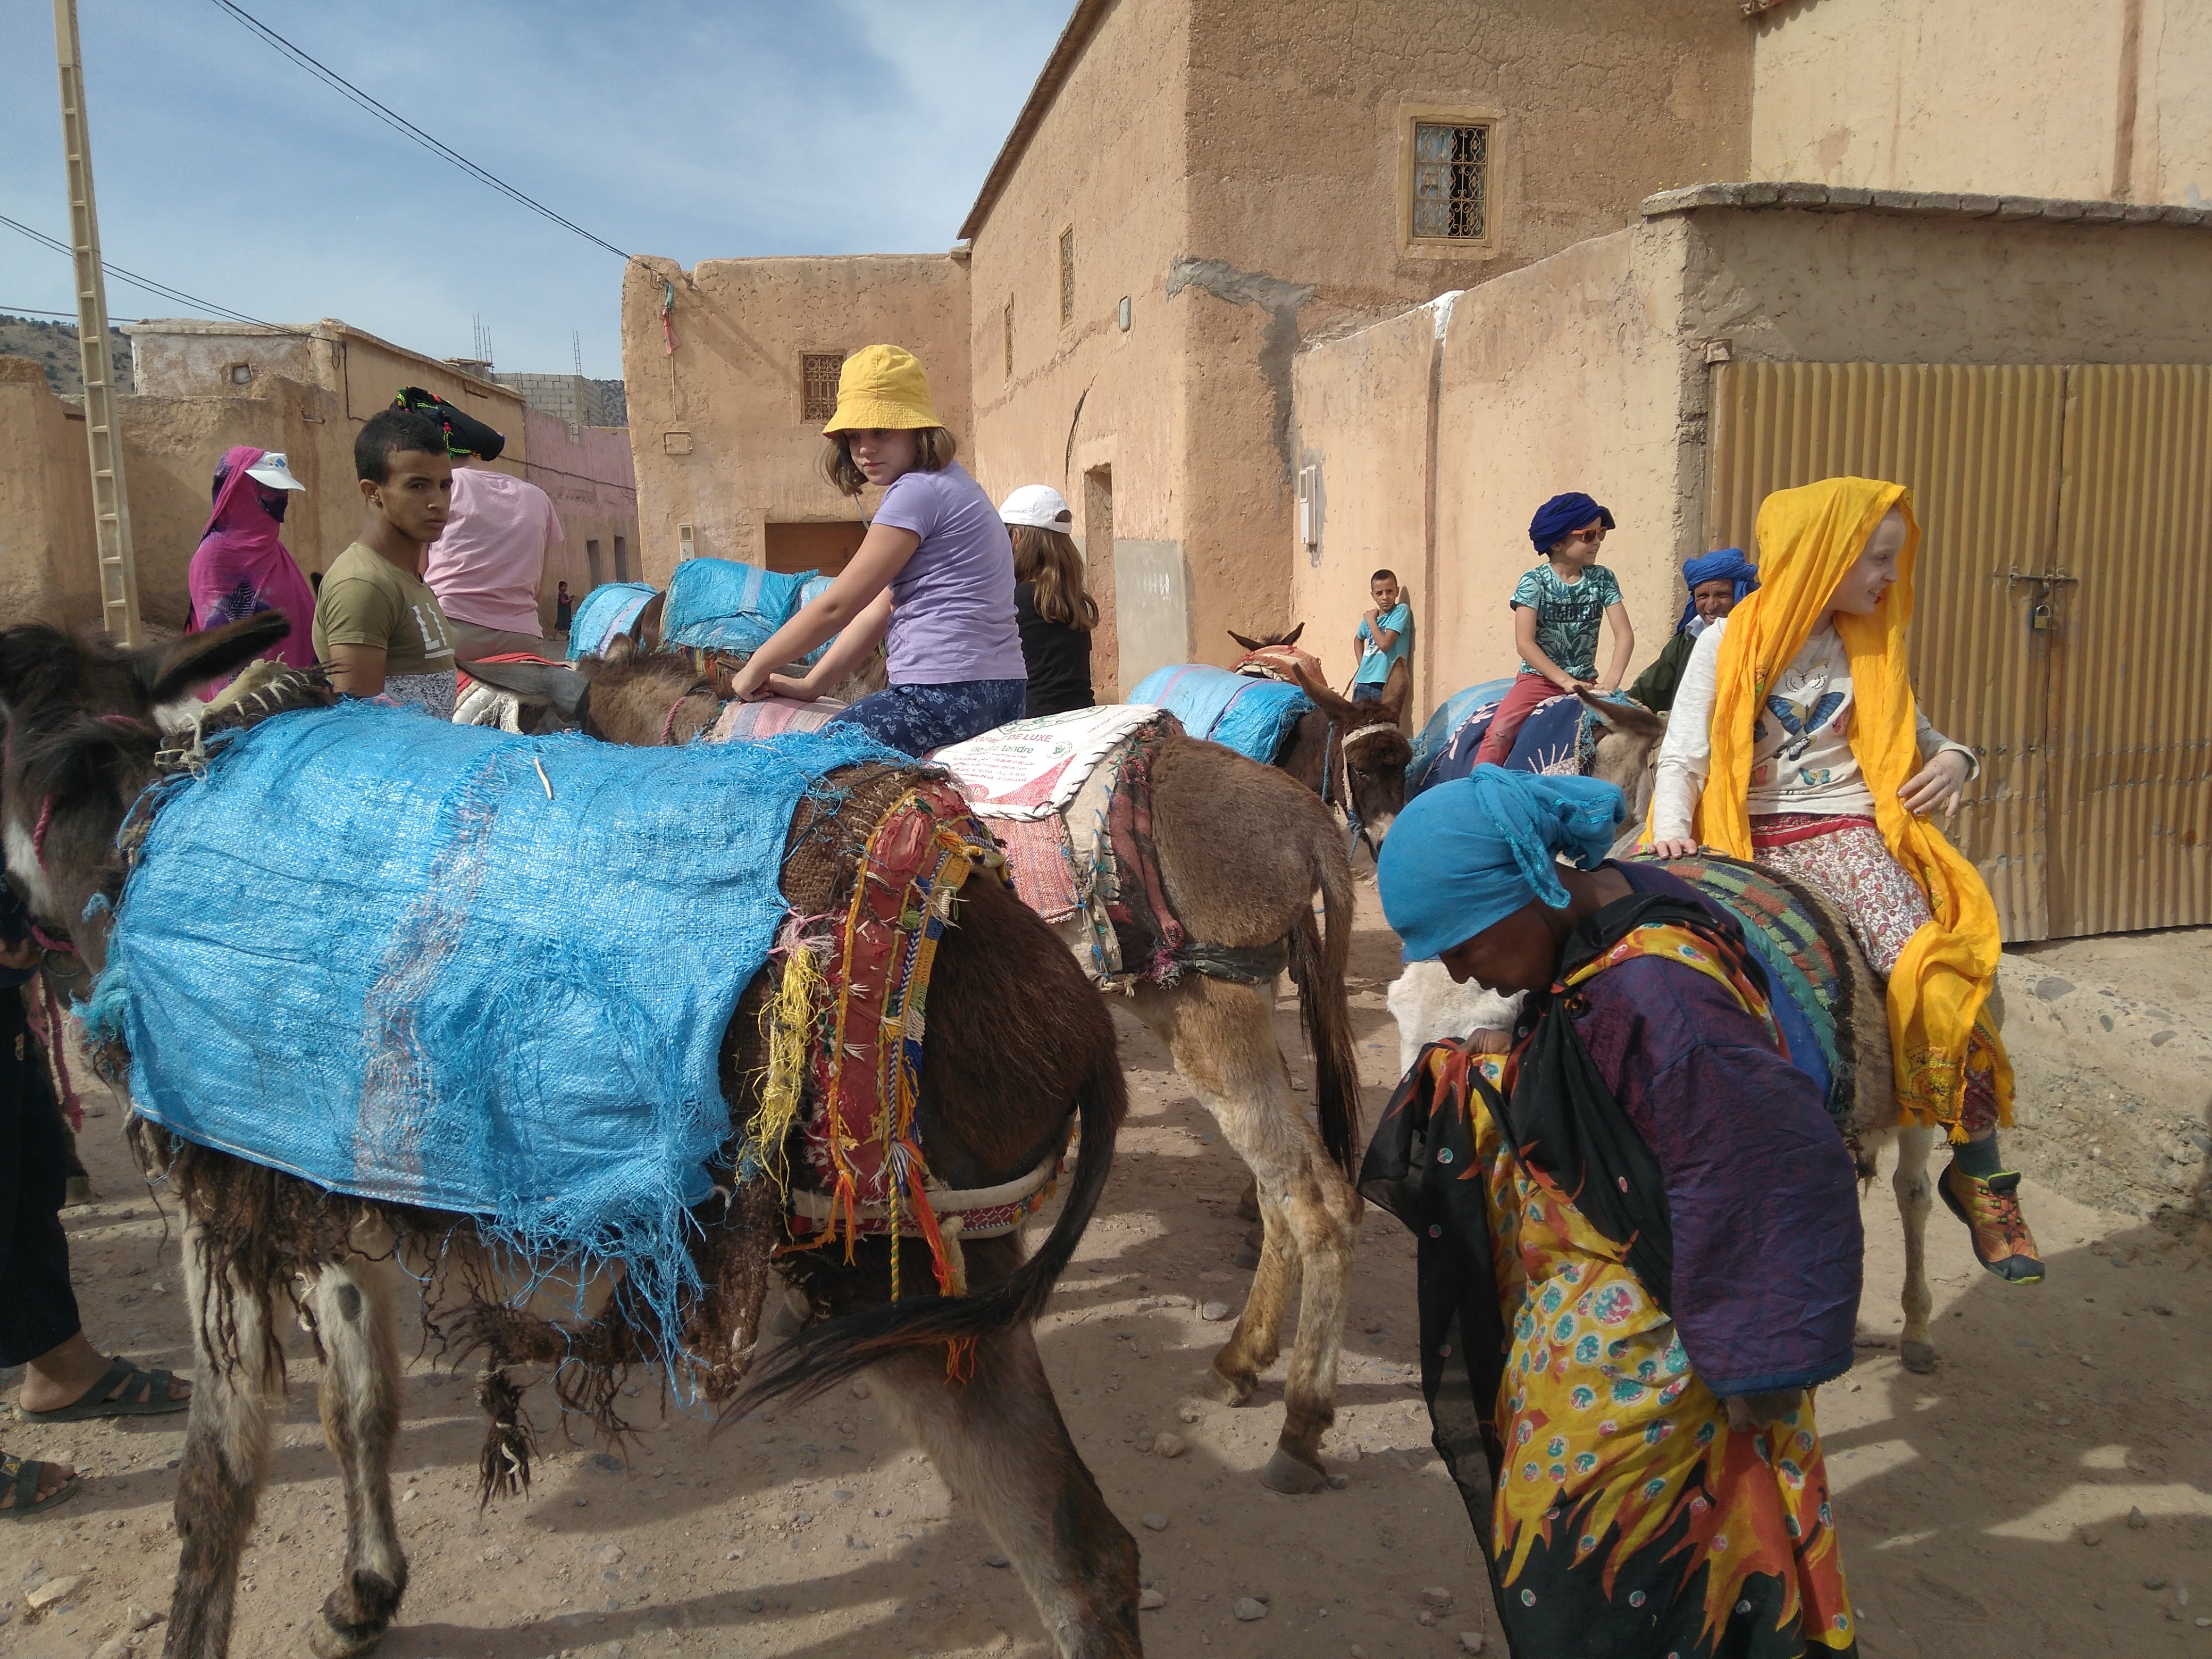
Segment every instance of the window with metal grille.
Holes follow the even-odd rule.
[[[1074,257],[1074,233],[1072,226],[1061,231],[1059,244],[1059,290],[1060,322],[1065,325],[1072,322],[1074,313],[1075,274]]]
[[[1480,240],[1486,234],[1487,168],[1491,128],[1487,123],[1462,124],[1418,121],[1414,124],[1411,236],[1416,240]]]
[[[802,353],[802,422],[823,422],[834,416],[843,354],[839,352]]]

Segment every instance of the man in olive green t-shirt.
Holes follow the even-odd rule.
[[[447,622],[431,588],[418,575],[427,548],[444,529],[451,498],[453,470],[442,428],[426,414],[394,408],[370,418],[356,439],[355,455],[366,514],[361,536],[323,573],[313,625],[313,644],[336,690],[360,698],[385,695],[445,719],[453,717],[456,692],[456,660]]]

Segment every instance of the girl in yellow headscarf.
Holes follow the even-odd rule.
[[[1905,643],[1919,532],[1905,486],[1841,477],[1768,495],[1757,517],[1757,551],[1764,585],[1703,634],[1685,671],[1657,767],[1650,833],[1658,856],[1686,856],[1703,845],[1776,868],[1817,889],[1844,913],[1875,971],[1885,978],[1898,1100],[1913,1120],[1948,1130],[1955,1154],[1936,1185],[1947,1206],[1969,1226],[1977,1255],[1992,1273],[2013,1284],[2039,1282],[2044,1271],[2018,1206],[2019,1173],[2002,1168],[1996,1129],[2010,1120],[2012,1072],[1986,1007],[2001,950],[1995,905],[1978,872],[1925,815],[1956,799],[1978,769],[1970,750],[1941,735],[1918,711],[1907,678]]]

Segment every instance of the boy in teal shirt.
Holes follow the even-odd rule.
[[[1528,714],[1548,698],[1585,686],[1609,696],[1618,690],[1633,652],[1633,631],[1613,574],[1595,562],[1606,533],[1615,526],[1612,514],[1583,492],[1569,492],[1548,500],[1530,521],[1531,542],[1547,561],[1522,576],[1510,601],[1522,668],[1498,708],[1477,754],[1476,763],[1504,764]],[[1596,654],[1601,620],[1613,635],[1613,653],[1605,678],[1597,678]]]
[[[1356,630],[1354,644],[1358,664],[1349,691],[1353,702],[1380,701],[1393,665],[1409,656],[1413,619],[1395,573],[1386,568],[1376,571],[1370,578],[1370,596],[1375,604],[1363,617]]]

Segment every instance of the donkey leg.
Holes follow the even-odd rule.
[[[174,1516],[181,1551],[163,1652],[171,1659],[222,1659],[228,1650],[240,1559],[252,1533],[258,1491],[266,1475],[274,1412],[281,1401],[283,1380],[281,1352],[272,1354],[258,1300],[251,1289],[208,1271],[201,1229],[187,1224],[182,1251],[188,1309],[194,1333],[198,1365],[179,1464]],[[234,1334],[234,1351],[210,1346]]]
[[[305,1300],[325,1358],[319,1403],[325,1441],[341,1468],[348,1535],[340,1583],[330,1594],[309,1632],[310,1647],[323,1659],[347,1659],[376,1644],[394,1619],[407,1583],[407,1564],[397,1534],[389,1477],[400,1421],[399,1364],[391,1263],[357,1257],[319,1271]]]
[[[1905,1269],[1901,1302],[1905,1322],[1900,1344],[1900,1357],[1906,1370],[1917,1373],[1932,1372],[1937,1361],[1929,1330],[1933,1302],[1926,1270],[1925,1233],[1932,1201],[1932,1185],[1928,1170],[1930,1154],[1939,1130],[1907,1123],[1899,1127],[1896,1136],[1897,1160],[1892,1182],[1903,1227]]]
[[[1037,1352],[1032,1329],[1022,1325],[977,1343],[972,1374],[964,1383],[948,1383],[942,1350],[916,1350],[888,1361],[876,1370],[895,1413],[957,1498],[972,1507],[1008,1557],[1030,1595],[1059,1659],[1130,1659],[1142,1651],[1138,1618],[1139,1558],[1136,1543],[1111,1512],[1068,1436]]]
[[[1300,1270],[1301,1310],[1285,1388],[1285,1419],[1277,1450],[1262,1473],[1264,1483],[1280,1492],[1310,1492],[1325,1483],[1318,1443],[1334,1420],[1337,1373],[1359,1201],[1331,1160],[1294,1096],[1273,1030],[1270,1000],[1262,988],[1201,979],[1160,996],[1138,998],[1139,1012],[1164,1036],[1179,1070],[1255,1175],[1265,1232],[1261,1260],[1243,1316],[1212,1364],[1216,1396],[1236,1405],[1250,1400],[1259,1370],[1278,1356],[1294,1265]]]

